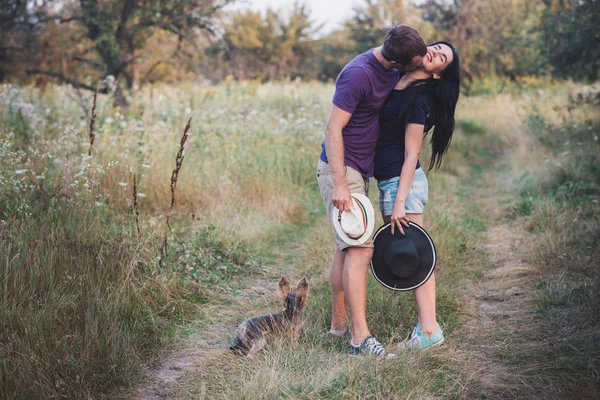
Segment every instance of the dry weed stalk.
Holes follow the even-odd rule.
[[[133,209],[135,217],[135,220],[136,230],[139,238],[140,235],[139,220],[139,211],[137,197],[137,186],[136,175],[134,172],[133,177]]]
[[[175,168],[172,173],[170,186],[171,194],[171,200],[170,207],[167,214],[166,221],[166,226],[161,255],[159,263],[162,267],[162,262],[164,258],[167,254],[167,235],[170,230],[170,220],[172,212],[174,207],[175,201],[175,191],[179,173],[181,168],[184,157],[183,153],[185,143],[188,137],[188,132],[190,128],[191,124],[191,117],[187,123],[184,130],[182,138],[181,138],[179,150],[176,156],[176,163]]]
[[[98,87],[97,84],[94,92],[93,103],[92,111],[89,128],[89,142],[90,144],[88,152],[88,156],[91,156],[94,140],[95,139],[94,126],[96,118],[96,106]]]

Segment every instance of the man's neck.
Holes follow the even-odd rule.
[[[381,45],[373,50],[373,53],[376,58],[382,66],[388,70],[394,68],[392,64],[383,57],[381,50]]]

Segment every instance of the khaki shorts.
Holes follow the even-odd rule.
[[[331,176],[331,171],[329,165],[321,160],[319,160],[316,173],[318,186],[328,214],[330,225],[335,208],[332,203],[333,187]],[[369,180],[364,178],[359,171],[346,165],[346,177],[349,189],[351,193],[359,193],[368,196]],[[371,238],[361,245],[357,246],[350,245],[341,239],[332,225],[335,243],[340,250],[344,250],[350,247],[363,247],[370,248],[374,247]]]

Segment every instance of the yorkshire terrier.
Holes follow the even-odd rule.
[[[267,314],[253,317],[241,323],[236,331],[236,336],[230,350],[236,351],[241,355],[245,355],[249,357],[255,356],[266,344],[268,335],[278,335],[289,334],[293,340],[298,340],[303,323],[302,310],[306,302],[308,293],[308,284],[306,278],[301,279],[298,283],[296,287],[291,287],[286,278],[281,278],[279,285],[279,294],[285,309],[285,310],[277,314]]]

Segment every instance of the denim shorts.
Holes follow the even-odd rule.
[[[426,175],[422,169],[418,168],[415,172],[414,178],[407,197],[405,201],[405,212],[412,214],[422,214],[428,198],[428,183]],[[391,216],[400,181],[400,177],[395,177],[388,180],[378,181],[377,185],[379,190],[379,200],[380,208],[385,216]]]

